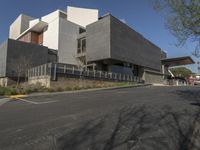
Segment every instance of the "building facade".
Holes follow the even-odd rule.
[[[0,46],[0,67],[0,77],[8,77],[10,78],[15,76],[13,72],[17,71],[11,66],[19,61],[15,58],[25,57],[27,58],[32,57],[29,60],[33,66],[55,61],[62,63],[79,66],[84,69],[93,69],[118,73],[122,73],[130,75],[134,75],[145,79],[144,75],[146,70],[149,72],[153,72],[153,75],[161,77],[165,72],[161,60],[167,57],[165,52],[131,28],[110,14],[100,17],[97,9],[89,9],[73,7],[68,7],[67,11],[57,10],[47,15],[40,18],[35,18],[22,14],[14,21],[10,27],[9,38],[7,41]]]

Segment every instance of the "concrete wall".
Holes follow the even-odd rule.
[[[4,41],[6,42],[2,43],[2,45],[0,45],[0,77],[5,77],[6,75],[6,69],[7,55],[7,51],[8,41]]]
[[[75,24],[64,19],[60,18],[59,21],[59,34],[58,39],[59,37],[58,50],[58,62],[62,63],[73,64],[77,64],[76,56],[77,52],[77,42],[79,31],[79,26]]]
[[[43,36],[43,45],[49,47],[47,48],[58,50],[59,40],[59,10],[58,10],[54,12],[41,18],[41,20],[48,23],[48,27],[45,30]]]
[[[153,83],[156,84],[154,83],[160,84],[164,84],[164,79],[162,74],[157,72],[158,73],[151,71],[145,71],[144,74],[143,78],[145,81],[145,83]]]
[[[21,64],[23,67],[25,62],[26,63],[31,67],[32,66],[37,66],[46,63],[48,59],[48,48],[34,44],[22,42],[17,41],[13,40],[8,40],[7,59],[7,67],[6,76],[10,77],[15,76],[16,76],[16,69],[21,66],[18,66]]]
[[[28,80],[28,84],[38,84],[38,83],[42,85],[43,86],[47,87],[48,89],[50,87],[51,79],[50,81],[50,76],[39,76],[37,77],[33,77]]]
[[[29,28],[29,21],[33,20],[35,18],[22,14],[10,25],[9,36],[10,39],[15,39],[22,33],[27,29]]]
[[[160,71],[161,69],[161,49],[156,46],[146,39],[141,35],[123,23],[121,21],[110,15],[108,15],[96,22],[86,27],[87,52],[87,61],[92,62],[92,61],[96,61],[108,59],[117,60],[121,62],[125,62],[141,66],[155,70]]]
[[[50,88],[48,87],[55,88],[59,88],[66,89],[76,87],[104,87],[109,86],[116,85],[116,82],[96,80],[81,79],[77,78],[63,77],[59,77],[58,76],[57,81],[51,81],[49,76],[41,76],[39,77],[31,77],[33,78],[29,79],[28,84],[35,84],[40,83],[41,85]]]
[[[111,58],[123,61],[123,62],[127,62],[141,66],[147,67],[152,69],[159,70],[160,72],[161,66],[161,60],[160,62],[161,54],[161,49],[156,46],[146,39],[141,35],[116,18],[112,16],[110,17],[111,21]]]
[[[61,14],[66,15],[63,11],[58,10],[54,12],[49,14],[49,15],[42,17],[42,21],[43,21],[48,23],[48,27],[45,29],[43,39],[43,45],[49,47],[47,48],[58,50],[58,62],[62,63],[75,64],[76,64],[76,60],[75,57],[77,50],[77,40],[79,32],[79,26],[67,20],[67,18],[63,18]]]
[[[83,27],[85,27],[90,24],[97,21],[99,17],[98,12],[98,10],[96,9],[86,9],[84,8],[70,7],[68,5],[67,10],[67,19],[72,22],[77,24]]]
[[[111,58],[111,46],[110,48],[111,42],[111,35],[110,20],[110,16],[109,16],[99,20],[99,21],[87,26],[86,29],[86,45],[87,51],[86,55],[87,61],[95,61],[102,60],[106,59]]]
[[[16,81],[13,80],[7,77],[1,78],[0,76],[0,86],[4,87],[8,87],[7,86],[16,84]]]
[[[22,68],[20,69],[24,70],[25,65],[28,69],[29,65],[31,67],[36,66],[50,62],[56,61],[56,55],[54,54],[49,54],[49,50],[47,47],[41,46],[35,44],[27,43],[9,39],[5,42],[3,44],[0,49],[0,57],[2,57],[2,59],[0,59],[0,61],[3,67],[0,68],[1,74],[0,78],[1,77],[7,77],[14,78],[16,77],[18,72],[18,68]],[[54,56],[49,56],[49,55],[53,55]]]

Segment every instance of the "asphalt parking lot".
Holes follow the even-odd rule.
[[[200,149],[200,126],[199,122],[200,110],[200,87],[141,87],[139,88],[132,88],[109,90],[97,91],[78,93],[59,94],[28,97],[21,98],[17,100],[9,100],[2,98],[0,100],[0,150],[112,150],[136,149],[161,150],[177,150],[196,150]]]

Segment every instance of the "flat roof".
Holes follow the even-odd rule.
[[[183,56],[185,57],[181,57],[169,58],[161,59],[162,64],[167,66],[170,67],[178,66],[185,65],[194,64],[195,63],[193,59],[189,56]]]

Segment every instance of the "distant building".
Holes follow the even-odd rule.
[[[167,54],[154,44],[115,17],[110,14],[100,17],[99,18],[98,10],[73,7],[68,7],[67,11],[58,10],[40,18],[35,18],[22,14],[14,21],[10,27],[9,40],[0,46],[0,78],[5,79],[6,78],[12,79],[16,78],[16,68],[11,66],[13,66],[20,60],[14,59],[23,56],[29,60],[32,67],[49,62],[55,62],[64,63],[72,65],[77,65],[81,63],[86,69],[93,69],[128,74],[137,76],[142,78],[148,82],[161,82],[163,75],[168,74],[166,65],[162,63],[162,59],[166,59]]]

